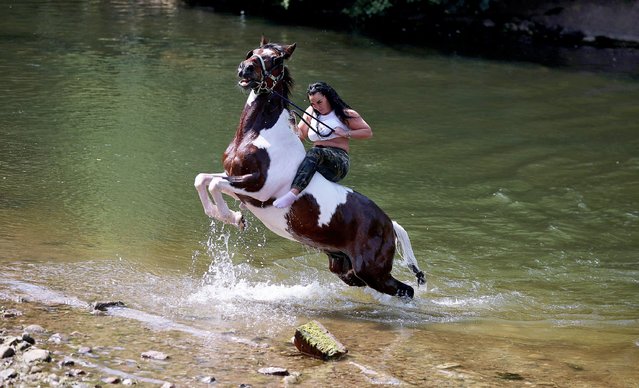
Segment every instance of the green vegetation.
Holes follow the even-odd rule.
[[[297,328],[294,339],[295,346],[303,353],[327,360],[332,359],[336,359],[342,356],[348,352],[346,348],[320,323],[316,321],[311,321]]]
[[[419,18],[424,12],[431,13],[445,13],[450,15],[461,14],[475,14],[487,11],[501,0],[402,0],[398,1],[384,0],[353,0],[343,1],[327,0],[320,3],[309,0],[247,0],[240,3],[222,0],[184,0],[187,5],[209,5],[219,10],[232,11],[244,11],[273,16],[279,15],[284,18],[313,15],[333,16],[342,15],[341,21],[345,20],[358,25],[364,24],[371,19],[386,18],[391,18],[397,15],[412,15]]]

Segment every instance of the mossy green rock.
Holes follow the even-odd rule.
[[[316,321],[310,321],[296,329],[295,335],[293,341],[297,349],[301,352],[308,355],[325,360],[337,359],[345,355],[348,351],[345,346],[338,341],[322,324]]]

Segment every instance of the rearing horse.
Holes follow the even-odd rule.
[[[194,183],[206,214],[242,229],[247,226],[241,212],[230,210],[222,194],[226,194],[241,201],[241,207],[249,210],[271,230],[281,236],[321,250],[329,256],[329,269],[350,286],[368,286],[382,293],[411,298],[415,295],[412,287],[395,279],[391,274],[397,240],[409,267],[417,276],[418,285],[425,283],[424,274],[418,267],[407,233],[400,225],[393,221],[372,201],[363,195],[341,185],[329,181],[316,172],[307,188],[301,192],[298,199],[288,208],[280,209],[273,206],[273,200],[289,191],[297,169],[305,156],[305,149],[289,121],[288,98],[293,81],[284,61],[290,58],[296,46],[270,43],[263,36],[259,47],[249,52],[238,68],[239,86],[250,91],[235,136],[223,154],[224,173],[198,174]]]

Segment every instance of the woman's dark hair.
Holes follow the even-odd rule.
[[[320,81],[315,83],[310,84],[307,90],[307,95],[309,96],[319,92],[326,97],[332,108],[335,112],[338,118],[339,118],[343,121],[345,121],[351,117],[345,111],[345,109],[352,109],[347,103],[343,101],[334,88],[333,88],[325,82]],[[316,115],[320,112],[315,111]]]

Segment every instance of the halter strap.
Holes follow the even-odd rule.
[[[284,63],[282,60],[282,71],[279,76],[274,76],[271,72],[266,70],[266,66],[263,58],[255,53],[250,57],[258,57],[262,73],[262,79],[260,83],[254,90],[257,94],[268,93],[272,92],[276,84],[283,78],[284,74]],[[272,86],[269,88],[267,84],[267,79],[271,79],[273,82]]]

